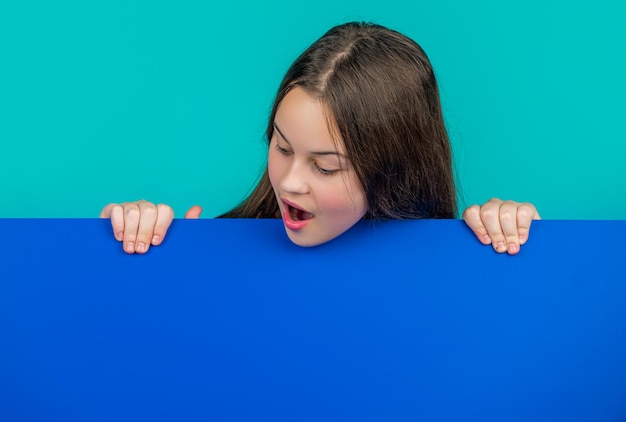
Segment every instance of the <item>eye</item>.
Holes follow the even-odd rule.
[[[276,141],[275,146],[276,150],[283,155],[287,156],[291,154],[292,153],[288,150],[282,147]]]
[[[338,170],[331,170],[321,167],[315,162],[314,161],[314,165],[318,172],[322,174],[323,175],[331,175],[335,174]]]

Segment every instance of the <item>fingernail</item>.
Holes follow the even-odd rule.
[[[506,247],[503,241],[496,243],[496,251],[500,252],[504,252],[506,251]]]
[[[156,235],[152,237],[152,243],[155,244],[159,243],[161,239],[160,236]]]
[[[487,244],[491,243],[491,239],[490,239],[489,235],[484,235],[482,238],[483,243]]]
[[[508,253],[513,254],[517,252],[517,245],[514,243],[510,243],[509,246]]]
[[[117,240],[122,241],[123,239],[123,232],[119,232],[117,235]]]
[[[146,246],[143,242],[139,242],[137,245],[137,252],[145,252],[146,250]]]
[[[130,253],[131,253],[135,251],[134,246],[134,242],[127,242],[126,245],[125,250]]]

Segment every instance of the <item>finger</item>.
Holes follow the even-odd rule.
[[[140,215],[141,215],[138,203],[124,203],[120,205],[123,207],[123,213],[125,224],[123,235],[123,248],[128,253],[134,253],[136,249],[136,243],[139,226]]]
[[[518,230],[517,217],[519,203],[512,201],[505,201],[500,206],[500,215],[499,213],[500,224],[505,240],[506,251],[511,255],[518,254],[520,247],[520,242]]]
[[[197,219],[199,218],[201,213],[202,213],[202,209],[200,206],[196,205],[190,208],[185,214],[185,219]]]
[[[517,214],[517,219],[518,233],[521,245],[525,244],[529,237],[530,228],[532,220],[540,220],[541,218],[535,207],[529,203],[524,203],[519,206]]]
[[[157,208],[153,203],[146,201],[139,201],[138,204],[140,212],[140,215],[135,246],[135,252],[142,254],[146,253],[152,241],[154,229],[157,219]]]
[[[463,214],[463,218],[466,223],[474,233],[481,243],[487,245],[491,243],[491,239],[485,227],[482,222],[480,214],[480,207],[477,205],[472,205],[465,210]]]
[[[100,218],[109,218],[113,229],[114,236],[118,241],[122,241],[124,236],[124,212],[122,206],[116,203],[111,203],[103,208],[100,214]]]
[[[100,214],[99,217],[100,218],[110,218],[111,214],[111,211],[114,207],[120,205],[116,203],[109,203],[102,209]]]
[[[482,222],[484,225],[491,240],[491,244],[496,252],[502,253],[507,251],[504,234],[500,222],[500,207],[503,201],[496,199],[491,199],[481,207],[480,213]]]
[[[174,217],[174,213],[171,207],[162,203],[157,206],[157,218],[151,243],[155,246],[161,244]]]

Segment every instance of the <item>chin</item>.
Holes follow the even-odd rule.
[[[322,244],[334,239],[334,237],[329,239],[321,239],[311,238],[308,236],[304,236],[301,234],[291,232],[287,229],[287,235],[292,242],[297,245],[301,247],[314,247]]]
[[[298,238],[294,238],[293,236],[289,236],[290,240],[295,244],[301,247],[314,247],[324,243],[328,241],[329,240],[321,240],[323,241],[315,240],[304,239]]]

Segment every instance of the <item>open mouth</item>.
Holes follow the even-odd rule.
[[[313,214],[303,210],[295,207],[291,205],[287,204],[288,208],[289,215],[292,221],[298,222],[299,221],[303,221],[312,219],[314,216]]]
[[[305,222],[314,218],[314,214],[311,213],[301,208],[294,203],[290,201],[280,198],[284,206],[283,210],[283,214],[285,222],[293,228],[301,228]]]

